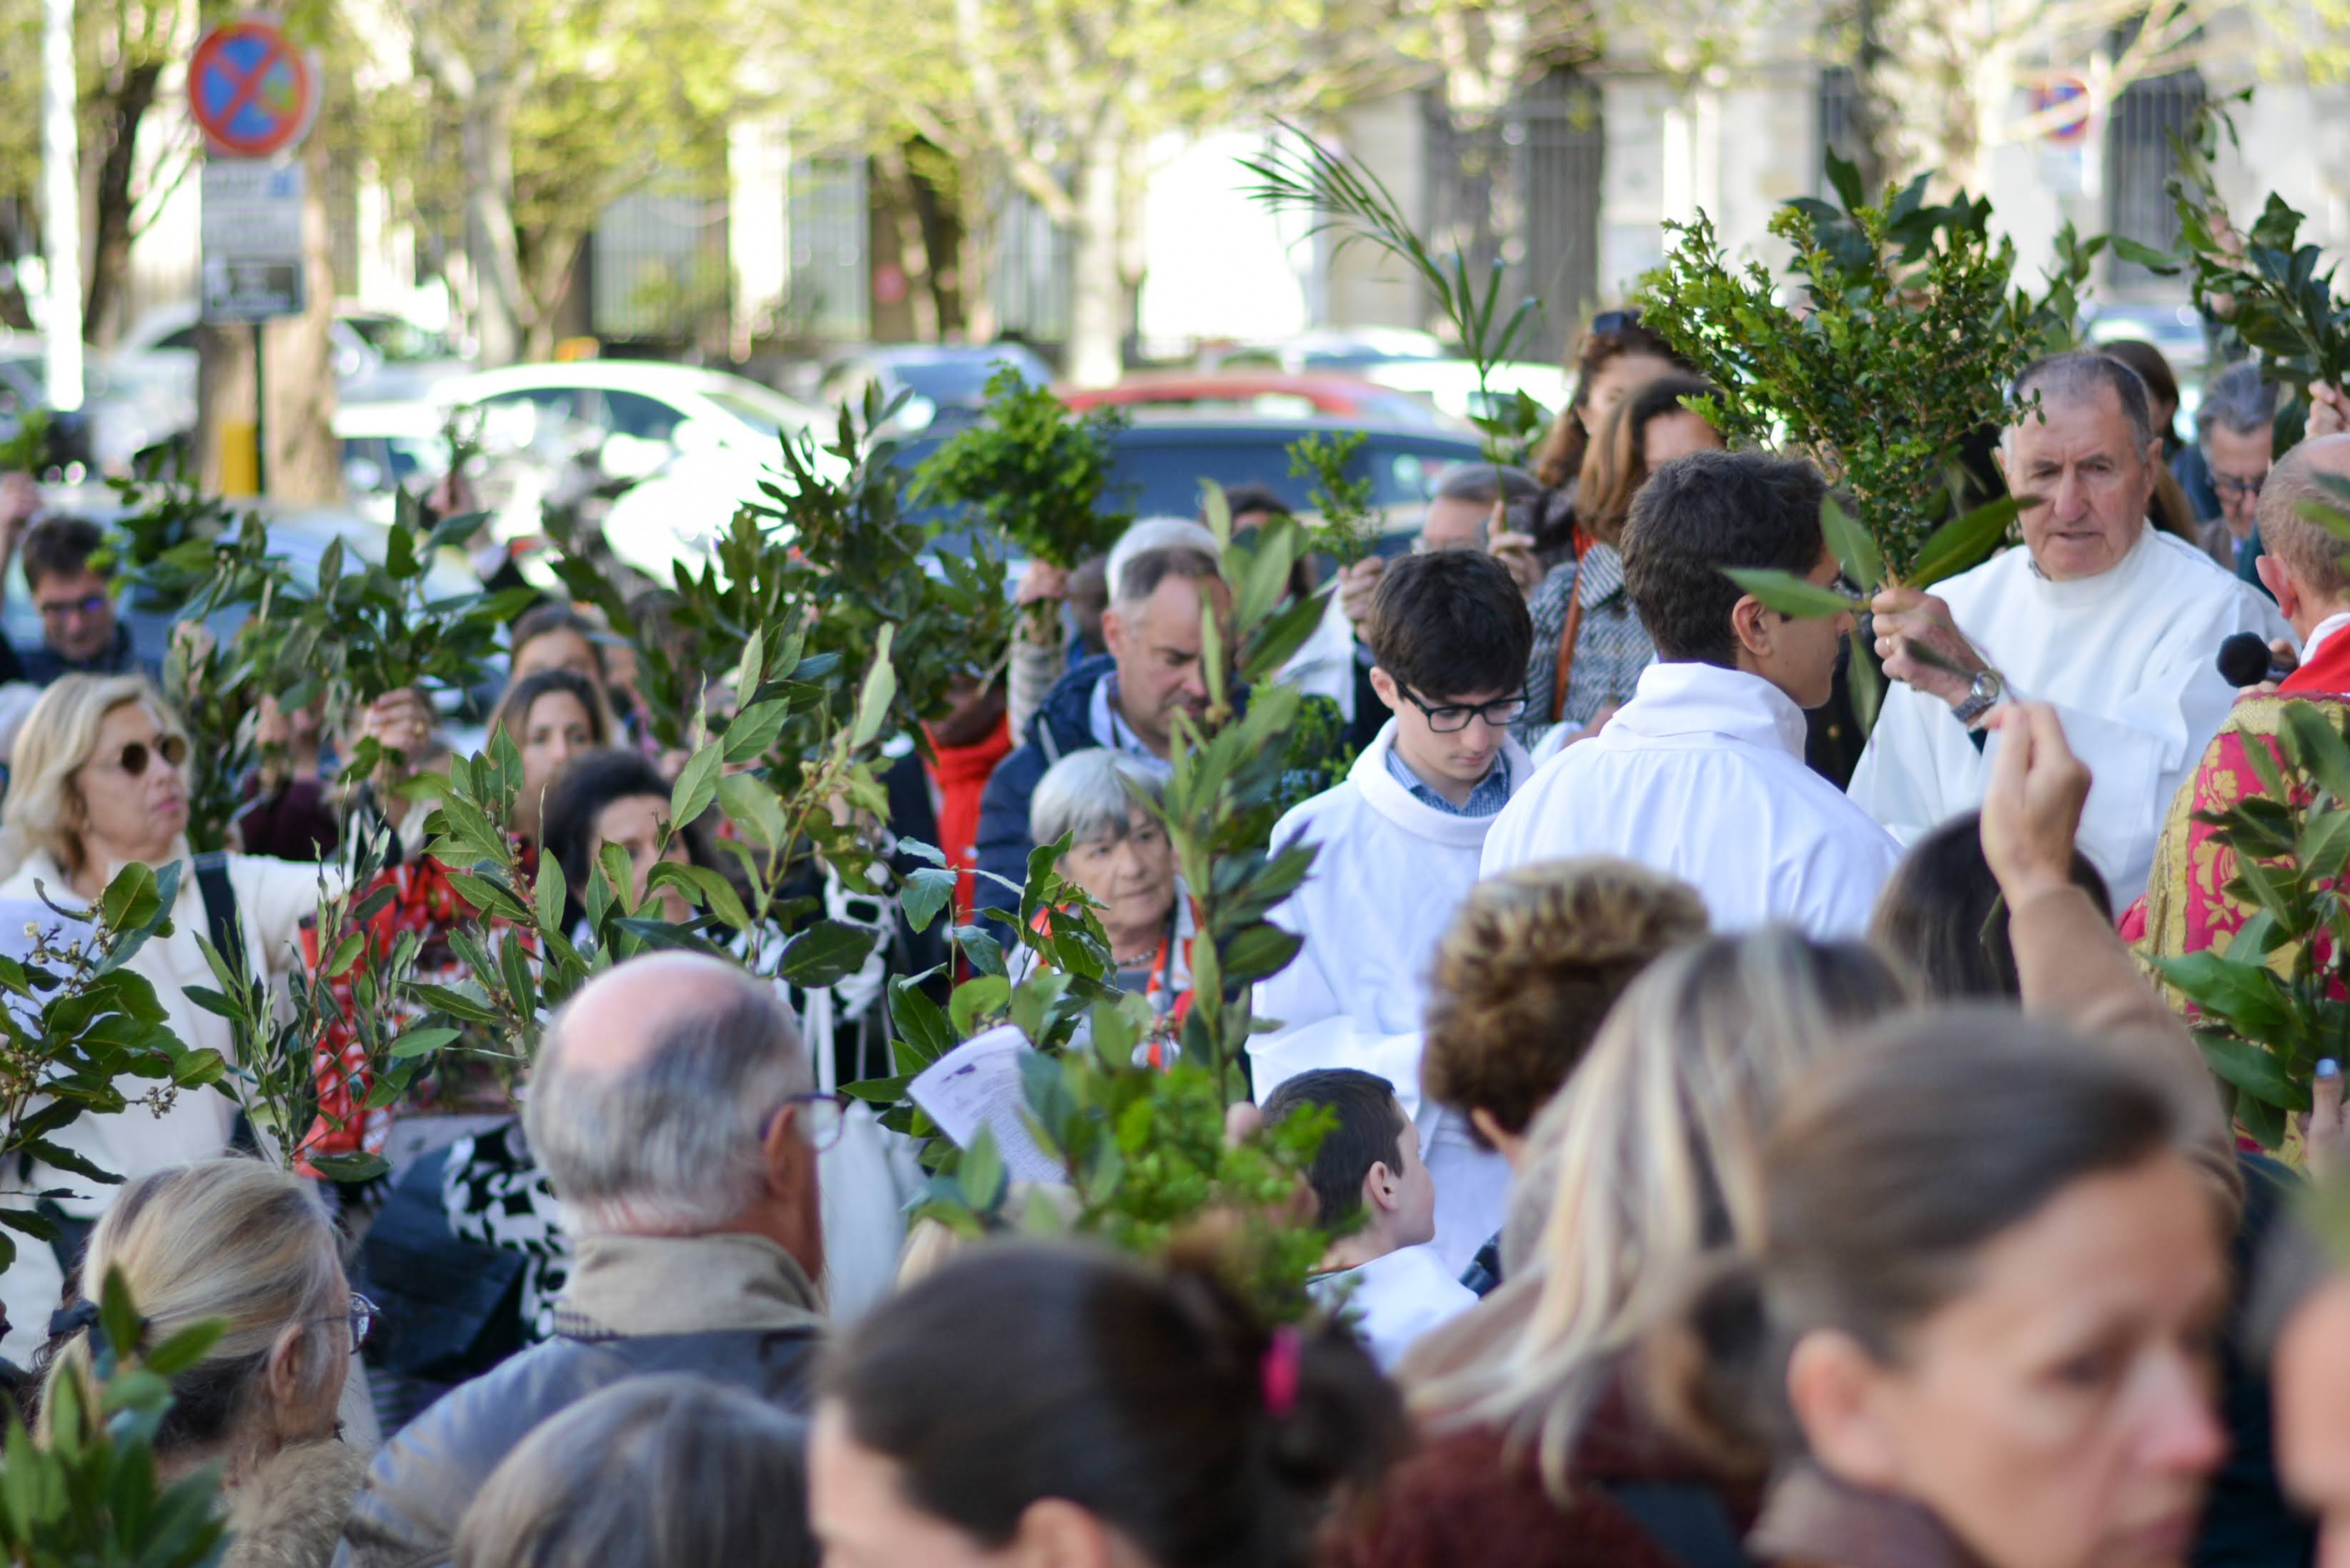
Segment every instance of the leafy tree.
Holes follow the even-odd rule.
[[[1873,138],[1866,160],[1878,181],[1929,174],[1944,191],[1989,186],[1992,161],[2002,147],[2030,146],[2047,135],[2109,116],[2131,85],[2199,66],[2213,58],[2219,27],[2246,13],[2240,0],[2168,0],[2123,9],[2105,0],[1988,0],[1977,5],[1948,5],[1934,0],[1859,0],[1848,11],[1854,21],[1851,58],[1862,102],[1857,119]],[[2078,70],[2088,94],[2043,109],[2024,109],[2025,88],[2057,72]]]
[[[390,36],[407,38],[419,76],[380,91],[370,102],[377,161],[408,175],[432,244],[462,249],[479,287],[475,308],[485,364],[551,356],[556,320],[580,247],[610,203],[659,180],[714,192],[723,189],[725,128],[732,114],[756,106],[744,62],[770,39],[768,9],[721,0],[675,6],[650,0],[424,0],[412,5],[377,4],[376,16]]]
[[[798,42],[821,84],[814,109],[839,116],[844,137],[899,143],[910,131],[956,161],[967,255],[983,251],[993,209],[1011,194],[1024,195],[1072,240],[1074,285],[1066,371],[1079,386],[1116,380],[1141,282],[1140,201],[1151,148],[1168,135],[1244,123],[1263,115],[1313,112],[1342,101],[1371,73],[1392,76],[1383,14],[1351,0],[1138,0],[1113,7],[1069,0],[880,0],[860,6],[806,5],[795,12]],[[966,300],[983,292],[965,277]]]

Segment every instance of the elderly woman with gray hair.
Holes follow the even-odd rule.
[[[1070,753],[1046,771],[1031,798],[1030,830],[1039,846],[1070,840],[1055,869],[1095,904],[1116,964],[1115,982],[1122,991],[1143,995],[1159,1018],[1178,1023],[1188,1010],[1191,984],[1190,949],[1194,931],[1193,912],[1177,875],[1173,847],[1153,809],[1163,798],[1164,780],[1139,760],[1105,747]],[[1014,983],[1035,971],[1042,961],[1025,948],[1013,960]],[[1036,928],[1049,931],[1056,911],[1042,911]]]

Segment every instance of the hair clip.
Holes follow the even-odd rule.
[[[1275,1329],[1260,1362],[1261,1392],[1266,1410],[1276,1419],[1285,1418],[1294,1409],[1299,1388],[1303,1343],[1295,1327],[1284,1325]]]
[[[93,1327],[99,1321],[99,1309],[96,1303],[84,1299],[53,1312],[49,1320],[49,1333],[52,1337],[67,1336]]]

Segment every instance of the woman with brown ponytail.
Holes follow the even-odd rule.
[[[1266,1326],[1205,1267],[1179,1262],[1158,1272],[1101,1251],[1009,1243],[988,1244],[929,1275],[864,1318],[837,1352],[821,1383],[810,1451],[810,1514],[827,1563],[838,1568],[964,1568],[1034,1563],[1061,1568],[1305,1568],[1316,1532],[1340,1491],[1371,1486],[1404,1436],[1397,1397],[1343,1329]]]
[[[2217,1334],[2230,1291],[2223,1241],[2233,1214],[2198,1164],[2202,1132],[2168,1074],[2050,1025],[1990,1008],[1950,1011],[1898,1024],[1824,1065],[1793,1093],[1762,1156],[1765,1240],[1700,1290],[1682,1324],[1650,1345],[1660,1399],[1727,1466],[1775,1478],[1748,1551],[1766,1562],[1846,1568],[2175,1568],[2189,1561],[2208,1481],[2227,1447],[2212,1397]]]

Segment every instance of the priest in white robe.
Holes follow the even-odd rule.
[[[1839,575],[1820,527],[1824,482],[1809,463],[1760,453],[1710,452],[1681,457],[1659,468],[1634,503],[1622,544],[1627,592],[1659,652],[1629,701],[1596,737],[1573,745],[1543,767],[1504,811],[1486,840],[1482,868],[1489,876],[1535,861],[1577,856],[1615,855],[1680,878],[1700,890],[1716,929],[1734,930],[1784,919],[1822,939],[1859,937],[1899,854],[1893,839],[1804,762],[1805,710],[1828,701],[1849,617],[1790,618],[1740,590],[1723,568],[1778,568],[1825,586]]]
[[[2207,555],[2146,521],[2161,457],[2144,385],[2129,368],[2102,356],[2073,353],[2041,361],[2019,379],[2019,401],[2039,403],[2003,434],[1999,456],[2012,490],[2040,501],[2021,517],[2024,544],[1940,585],[1935,594],[1888,588],[1874,602],[1877,649],[1894,682],[1850,787],[1851,796],[1906,844],[1981,803],[1998,740],[1985,735],[1983,717],[2002,701],[2025,700],[2051,703],[2094,779],[2078,843],[2106,879],[2116,909],[2144,893],[2157,838],[2171,800],[2225,719],[2237,693],[2215,667],[2220,643],[2239,631],[2289,640],[2292,631],[2263,596],[2215,566]]]
[[[1381,576],[1364,630],[1375,659],[1370,685],[1392,715],[1339,785],[1295,806],[1274,829],[1275,845],[1312,844],[1316,853],[1305,881],[1270,918],[1304,944],[1287,967],[1255,986],[1253,1013],[1279,1028],[1250,1041],[1252,1080],[1260,1103],[1288,1077],[1321,1067],[1357,1067],[1389,1081],[1419,1129],[1422,1156],[1435,1174],[1438,1196],[1436,1248],[1456,1276],[1499,1224],[1510,1180],[1506,1160],[1477,1143],[1458,1114],[1419,1106],[1422,1012],[1436,949],[1477,877],[1486,831],[1534,767],[1508,731],[1520,717],[1533,630],[1523,596],[1504,566],[1484,553],[1453,550],[1399,558]]]

